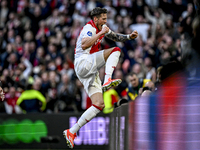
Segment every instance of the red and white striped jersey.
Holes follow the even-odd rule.
[[[90,47],[84,50],[83,50],[81,46],[81,42],[83,38],[88,37],[92,38],[94,36],[99,32],[101,31],[96,27],[96,26],[92,20],[90,20],[82,29],[79,35],[76,43],[75,52],[75,58],[77,58],[81,56],[83,54],[91,54],[99,51],[100,45],[101,42],[103,37],[105,36],[103,35]]]

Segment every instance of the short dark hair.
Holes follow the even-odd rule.
[[[98,17],[96,18],[100,17],[101,14],[106,14],[107,13],[107,9],[98,7],[94,8],[90,13],[90,16],[93,20],[94,17]]]
[[[134,72],[131,72],[127,75],[131,76],[136,75],[136,76],[138,75]]]

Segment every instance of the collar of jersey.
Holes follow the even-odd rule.
[[[100,32],[99,31],[99,29],[98,29],[93,21],[94,20],[90,20],[87,24],[91,24],[92,26],[96,28],[96,33]]]

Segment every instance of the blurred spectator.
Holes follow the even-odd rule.
[[[63,0],[61,5],[59,7],[59,12],[66,15],[72,16],[74,12],[76,3],[76,1],[74,0],[68,1],[70,0]]]
[[[54,28],[58,23],[59,25],[59,19],[58,15],[59,17],[59,13],[58,9],[54,9],[52,13],[53,14],[49,16],[46,20],[46,22],[47,26],[51,27],[49,28],[51,32],[52,31],[53,33]]]
[[[145,83],[144,87],[139,89],[139,95],[142,95],[140,96],[145,95],[147,95],[143,93],[146,91],[150,91],[147,93],[151,94],[149,93],[155,92],[156,89],[155,84],[154,82],[150,81],[149,81]]]
[[[66,39],[64,38],[63,32],[60,31],[56,32],[56,37],[55,37],[55,41],[54,41],[57,46],[60,49],[67,47],[67,42]],[[76,33],[76,34],[78,34]],[[74,35],[73,35],[74,36]],[[74,38],[74,37],[73,37]]]
[[[56,45],[57,44],[49,44],[48,46],[46,58],[47,61],[53,60],[60,55],[59,51]]]
[[[1,86],[0,87],[0,97],[2,101],[4,100],[5,96],[5,94]]]
[[[14,43],[15,39],[15,34],[14,29],[9,29],[7,33],[7,39],[6,39],[8,43]]]
[[[156,73],[156,79],[155,86],[158,87],[161,83],[161,74],[160,73],[163,67],[164,66],[161,66],[157,68]]]
[[[21,57],[23,53],[23,41],[21,36],[20,35],[16,35],[14,44],[13,45],[14,48]]]
[[[145,0],[146,4],[152,9],[154,9],[158,8],[159,4],[159,0]]]
[[[1,54],[0,58],[1,66],[1,71],[4,69],[8,68],[8,58],[11,54],[12,52],[13,54],[14,50],[11,43],[8,43],[6,46],[6,51],[5,52]]]
[[[123,75],[123,71],[121,69],[117,69],[114,71],[114,75],[113,79],[122,79],[121,85],[120,83],[116,88],[115,86],[115,89],[121,99],[123,97],[126,95],[126,91],[125,90],[128,85],[127,81],[126,81],[124,76]]]
[[[155,50],[156,52],[155,48],[156,50],[155,42],[155,38],[151,37],[150,39],[149,37],[143,47],[143,49],[144,57],[142,58],[148,57],[151,58],[152,61],[152,65],[156,64],[155,63],[155,59],[154,61],[155,57]]]
[[[38,5],[36,5],[34,6],[33,15],[30,11],[30,5],[27,5],[24,10],[24,13],[30,18],[31,22],[31,32],[32,30],[34,34],[36,34],[39,28],[39,22],[43,19],[45,18],[42,16],[42,11],[40,6]]]
[[[110,28],[114,30],[112,31],[118,32],[122,32],[123,33],[124,32],[123,23],[123,17],[119,15],[116,15],[114,25],[114,26]]]
[[[17,54],[13,52],[12,54],[11,52],[7,59],[5,65],[5,67],[9,69],[9,70],[13,70],[17,68],[18,64],[19,63]]]
[[[30,60],[31,55],[32,53],[30,49],[30,42],[25,42],[23,48],[23,55],[22,56],[27,59]]]
[[[71,27],[72,22],[71,17],[63,15],[62,13],[60,16],[59,14],[59,23],[56,25],[54,30],[57,32],[58,31],[63,31],[67,30],[70,25]]]
[[[160,8],[167,14],[171,14],[171,10],[172,6],[171,0],[160,0],[159,3],[159,8]]]
[[[0,81],[1,79],[1,85],[3,89],[4,92],[8,92],[8,87],[12,86],[14,83],[14,82],[11,77],[11,75],[10,77],[11,73],[8,69],[4,69],[1,76]]]
[[[51,9],[49,3],[48,4],[47,0],[41,0],[39,1],[39,5],[41,8],[41,14],[43,18],[47,18],[50,14],[51,16]]]
[[[46,61],[44,59],[45,55],[45,51],[43,47],[41,46],[36,49],[36,54],[34,58],[32,63],[34,67],[38,66],[40,63],[44,63]]]
[[[32,70],[32,65],[29,60],[23,57],[22,56],[21,61],[18,65],[14,72],[12,77],[13,81],[14,81],[19,84],[18,85],[19,87],[20,85],[23,89],[27,83],[28,85],[30,74],[31,76]]]
[[[68,13],[68,9],[70,5],[68,0],[63,0],[63,2],[62,2],[60,7],[59,5],[59,12],[64,13],[62,14],[67,14]]]
[[[62,70],[60,72],[61,76],[63,74],[67,74],[70,78],[71,80],[74,74],[74,70],[71,68],[70,68],[68,63],[66,62],[65,61],[62,65]]]
[[[117,103],[119,100],[119,96],[117,92],[114,88],[112,88],[107,91],[103,93],[104,102],[105,106],[103,110],[103,113],[107,114],[112,112],[114,109],[114,103]]]
[[[147,22],[146,24],[145,18],[141,15],[137,15],[136,18],[136,23],[133,24],[129,27],[133,30],[139,31],[138,32],[139,36],[141,36],[143,41],[146,42],[149,34],[148,34],[150,26]]]
[[[91,11],[97,6],[96,1],[96,0],[89,0],[87,3],[87,4],[86,8],[89,13]]]
[[[151,81],[148,79],[143,79],[138,77],[137,74],[136,74],[133,72],[131,72],[128,76],[129,85],[128,86],[126,89],[127,94],[126,97],[123,98],[125,98],[129,100],[129,101],[133,100],[137,99],[136,98],[139,94],[140,87],[141,88],[143,88],[148,81]]]
[[[1,97],[0,102],[0,112],[2,113],[6,112],[5,109],[4,102],[3,101],[5,97],[5,94],[1,86],[0,87],[0,99]]]
[[[5,29],[4,28],[0,28],[0,46],[1,50],[0,53],[3,53],[5,50],[7,42],[6,41],[4,37],[5,35]]]
[[[146,19],[152,23],[151,32],[151,34],[154,38],[156,35],[156,29],[158,25],[159,25],[162,31],[163,32],[165,28],[165,24],[163,23],[165,23],[166,15],[163,11],[163,10],[159,8],[159,9],[154,10],[153,15],[151,15],[151,14],[148,7],[146,5],[145,10],[146,11],[144,11]]]
[[[37,37],[35,39],[37,44],[37,48],[38,47],[42,46],[45,50],[45,52],[48,46],[48,39],[46,35],[42,33],[41,34],[37,34]]]
[[[41,75],[42,85],[41,86],[41,90],[40,90],[42,94],[46,97],[47,97],[48,91],[50,87],[49,76],[49,72],[45,71],[46,72],[42,72]]]
[[[80,32],[82,28],[81,23],[78,19],[74,19],[72,26],[72,27],[69,31],[68,33],[67,31],[67,38],[71,40],[70,41],[69,45],[75,47],[77,37],[78,37]]]
[[[9,12],[10,12],[10,9],[8,8],[8,4],[7,0],[2,0],[0,6],[0,26],[1,28],[5,26]]]
[[[59,55],[58,57],[56,57],[55,61],[56,69],[59,73],[63,68],[62,67],[62,59]]]
[[[198,58],[200,57],[199,44],[200,34],[199,36],[200,30],[200,13],[199,2],[196,2],[197,7],[198,5],[197,12],[198,10],[198,14],[194,19],[194,20],[192,24],[193,32],[194,33],[191,41],[188,37],[184,36],[182,45],[182,49],[183,51],[187,51],[187,53],[189,53],[187,57],[184,57],[187,59],[185,65],[188,76],[190,79],[194,79],[196,85],[196,82],[198,82],[198,78],[200,77],[199,62],[200,59]]]
[[[57,87],[60,81],[59,75],[55,72],[57,71],[51,70],[49,73],[49,85],[48,92],[46,96],[47,100],[46,112],[49,113],[55,112],[54,111],[54,106],[56,102],[58,99],[58,94]]]
[[[186,33],[190,35],[188,36],[192,36],[193,32],[192,34],[193,30],[192,28],[192,24],[194,17],[195,16],[189,15],[187,16],[182,20],[181,19],[180,26],[180,30],[181,34]]]
[[[132,14],[132,18],[136,18],[137,15],[141,15],[144,16],[144,9],[146,5],[145,0],[135,0],[134,2],[133,0]],[[134,22],[136,21],[135,19]]]
[[[12,86],[10,87],[9,88],[8,93],[5,94],[5,99],[4,103],[6,112],[8,114],[12,114],[16,113],[17,114],[21,114],[22,112],[21,108],[17,105],[16,104],[18,98],[20,97],[21,93],[17,91],[16,92],[16,88]]]
[[[77,0],[76,4],[75,5],[75,11],[79,14],[81,15],[79,16],[86,16],[87,12],[86,8],[86,4],[85,0]]]
[[[142,65],[138,63],[135,63],[132,68],[131,71],[132,72],[134,72],[137,76],[139,78],[145,78],[145,73],[144,69]]]
[[[174,60],[180,55],[179,51],[175,45],[173,41],[172,37],[171,37],[167,35],[163,35],[162,38],[162,42],[161,40],[158,46],[157,53],[156,51],[157,59],[159,56],[159,61],[155,63],[162,65],[164,65],[168,63],[172,60],[174,59]]]
[[[156,81],[156,70],[153,66],[152,61],[149,57],[146,57],[144,60],[144,68],[146,73],[146,77],[144,78],[149,79],[154,82]]]
[[[38,30],[36,35],[36,39],[40,39],[41,37],[46,36],[46,37],[50,36],[50,32],[48,26],[47,28],[45,20],[41,20],[39,23],[39,30]]]
[[[91,102],[91,101],[88,96],[85,90],[84,89],[83,85],[77,77],[75,80],[75,91],[74,91],[76,99],[75,104],[76,102],[76,106],[78,110],[79,111],[83,111],[90,107],[92,103]]]
[[[189,16],[190,16],[194,17],[195,13],[193,4],[192,3],[188,3],[187,5],[187,9],[183,12],[181,16],[183,19]]]
[[[132,4],[131,0],[123,0],[125,1],[117,0],[113,0],[113,5],[116,10],[117,10],[117,14],[123,17],[128,16],[130,14],[130,10],[132,6]]]
[[[140,65],[143,61],[143,47],[141,46],[137,46],[134,51],[130,50],[128,52],[128,56],[130,60],[130,71],[131,69],[132,68],[134,64],[139,63]]]
[[[32,87],[28,87],[28,89],[24,91],[18,99],[17,101],[17,105],[19,105],[24,111],[24,112],[28,113],[35,112],[41,112],[45,110],[46,104],[46,99],[39,90],[40,90],[41,86],[42,83],[40,78],[36,78],[33,84],[34,85],[28,85],[30,86],[34,86]]]
[[[17,0],[17,13],[21,13],[28,4],[30,2],[27,0]]]
[[[169,15],[167,15],[166,18],[165,24],[166,30],[165,28],[165,33],[172,37],[174,39],[179,38],[180,35],[179,34],[177,28],[176,28],[174,23],[173,20],[173,16]]]
[[[75,103],[74,86],[74,84],[70,81],[70,77],[66,74],[63,74],[61,77],[61,81],[59,85],[57,87],[57,92],[58,90],[57,96],[58,94],[58,100],[64,102],[65,106],[62,110],[58,108],[57,112],[58,111],[76,111],[77,109]]]
[[[173,1],[172,2],[171,13],[173,17],[173,22],[178,23],[176,22],[182,21],[180,19],[182,18],[180,18],[182,13],[186,10],[186,6],[184,4],[183,6],[183,1],[181,0],[175,0]]]
[[[147,84],[146,82],[144,87],[148,87],[149,90],[153,92],[156,90],[155,85],[156,84],[152,81],[148,81]],[[143,89],[143,91],[144,91],[144,90]]]
[[[14,12],[10,12],[8,16],[8,20],[6,24],[7,29],[13,29],[14,27],[14,22],[16,18],[16,13]]]
[[[124,34],[126,31],[132,23],[133,21],[131,20],[133,19],[128,16],[125,16],[123,19],[123,20]],[[129,33],[128,31],[127,34]]]
[[[115,15],[117,14],[116,10],[112,7],[112,1],[108,0],[105,0],[105,4],[104,9],[105,7],[108,11],[107,16],[107,23],[111,30],[113,30],[113,26],[115,25],[114,22]]]

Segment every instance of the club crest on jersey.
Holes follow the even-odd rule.
[[[92,36],[92,32],[90,31],[88,31],[87,34],[88,36]]]

